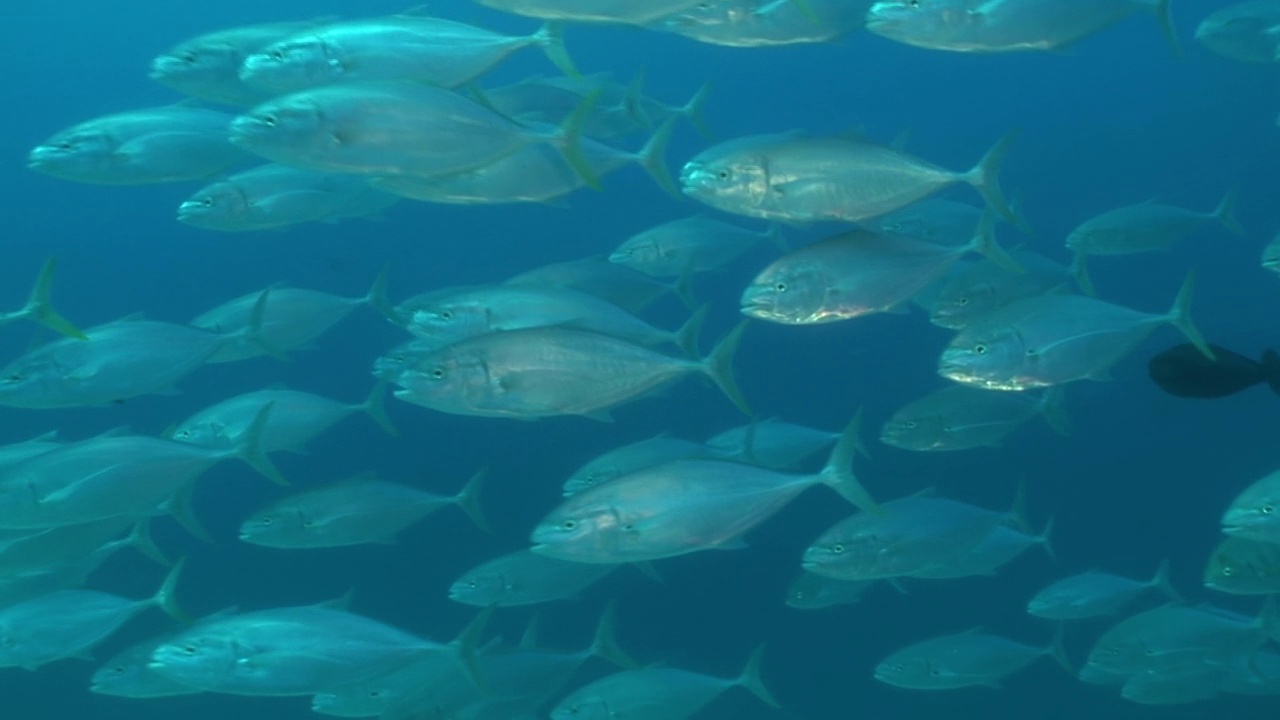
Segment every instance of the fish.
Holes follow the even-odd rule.
[[[942,245],[963,245],[971,240],[974,228],[979,224],[984,211],[982,207],[946,198],[930,197],[887,214],[869,219],[863,223],[864,227],[886,235],[905,236]]]
[[[990,313],[955,336],[939,358],[938,371],[941,376],[960,383],[993,390],[1018,391],[1048,387],[1082,379],[1103,380],[1109,378],[1109,369],[1132,351],[1163,324],[1173,325],[1207,357],[1215,357],[1189,315],[1195,275],[1187,276],[1169,312],[1162,314],[1148,314],[1085,296],[1055,294],[1019,300]]]
[[[428,655],[443,654],[456,659],[466,657],[473,651],[461,644],[437,644],[364,616],[325,606],[279,607],[232,615],[194,625],[155,647],[147,666],[152,672],[192,688],[212,692],[250,696],[297,696],[328,692],[340,686],[365,681]]]
[[[399,434],[386,415],[384,405],[385,385],[377,384],[364,402],[348,404],[315,394],[281,388],[273,388],[237,395],[199,411],[177,425],[167,436],[173,440],[207,448],[222,449],[233,447],[241,442],[259,414],[269,405],[272,409],[258,441],[263,452],[289,451],[304,454],[309,442],[354,413],[366,414],[388,434],[394,436]]]
[[[0,445],[0,474],[10,467],[22,461],[60,448],[65,444],[58,436],[57,431],[51,431],[31,438],[25,441]]]
[[[896,411],[882,427],[880,435],[881,442],[898,448],[915,451],[953,451],[984,447],[1001,447],[1005,438],[1036,417],[1042,417],[1059,435],[1068,436],[1071,432],[1070,421],[1066,414],[1061,388],[1051,388],[1034,398],[1022,394],[1002,393],[961,385],[947,387],[910,403]]]
[[[190,323],[194,327],[218,333],[238,335],[237,339],[218,349],[206,362],[213,363],[229,362],[268,355],[277,356],[305,346],[344,319],[356,308],[368,305],[392,320],[398,316],[387,297],[387,271],[383,270],[375,279],[369,291],[364,296],[352,298],[304,288],[273,287],[234,298],[195,317]],[[258,305],[261,300],[262,307],[258,318]]]
[[[740,304],[742,313],[750,317],[782,324],[799,325],[821,324],[852,319],[875,313],[891,312],[908,303],[913,296],[943,276],[956,261],[970,252],[979,252],[1010,268],[1017,268],[1017,263],[994,241],[994,218],[988,215],[969,243],[961,247],[949,247],[902,237],[886,236],[863,230],[836,236],[804,247],[780,258],[761,271],[742,293]]]
[[[160,635],[149,637],[128,646],[103,663],[93,674],[90,681],[90,691],[97,694],[134,699],[145,699],[200,694],[202,690],[190,687],[157,673],[149,667],[150,658],[157,647],[170,641],[182,629],[178,629]],[[200,619],[196,623],[215,621],[235,614],[236,609],[226,609]]]
[[[697,338],[706,313],[702,311],[694,315],[679,329],[672,331],[658,329],[613,304],[589,294],[566,288],[535,286],[488,285],[441,290],[432,298],[415,303],[404,327],[413,335],[431,341],[438,348],[497,332],[552,327],[567,328],[595,332],[645,346],[674,345],[689,354],[695,353]]]
[[[1243,2],[1236,2],[1216,10],[1203,19],[1197,27],[1194,38],[1206,48],[1219,55],[1236,61],[1252,63],[1271,63],[1276,61],[1280,42],[1280,4],[1273,0],[1250,0]]]
[[[698,306],[689,293],[687,276],[672,284],[664,283],[635,271],[607,261],[604,257],[589,257],[581,259],[553,263],[520,273],[503,282],[507,285],[540,285],[570,288],[599,297],[633,313],[639,313],[665,295],[675,295],[689,308]]]
[[[0,529],[47,529],[123,516],[134,518],[170,512],[197,535],[203,535],[189,515],[188,496],[197,479],[219,462],[233,458],[242,460],[260,474],[278,484],[286,482],[261,448],[260,439],[272,407],[263,407],[233,448],[211,449],[143,435],[108,434],[73,443],[19,463],[0,476]]]
[[[591,187],[599,186],[578,149],[579,129],[568,127],[552,132],[531,130],[458,93],[443,88],[407,82],[385,82],[322,86],[273,98],[236,117],[230,124],[229,138],[234,145],[281,164],[314,171],[348,173],[372,176],[437,176],[477,169],[535,143],[549,143],[562,151],[566,159]]]
[[[573,495],[539,521],[530,536],[534,552],[574,562],[615,564],[673,557],[706,550],[736,547],[743,535],[775,514],[801,493],[813,485],[827,485],[852,504],[873,510],[878,506],[850,470],[859,426],[852,422],[820,472],[810,475],[784,474],[757,467],[719,460],[678,460],[632,473]]]
[[[364,475],[297,493],[281,499],[254,513],[241,524],[239,537],[242,541],[258,546],[293,549],[341,547],[372,543],[389,543],[400,532],[438,510],[450,505],[459,506],[480,529],[489,529],[478,500],[485,473],[481,470],[455,496],[443,496],[382,480],[373,475]]]
[[[564,497],[570,497],[590,488],[596,487],[620,477],[642,470],[676,460],[691,458],[705,459],[723,457],[722,453],[709,446],[669,436],[665,433],[648,439],[617,447],[594,458],[575,470],[564,483],[562,487]]]
[[[863,581],[893,578],[936,567],[962,556],[977,547],[988,538],[995,527],[1010,522],[1021,524],[1021,494],[1010,512],[998,512],[948,499],[919,495],[900,498],[883,504],[877,512],[859,512],[837,523],[819,535],[803,553],[802,568],[809,572],[838,580]]]
[[[549,20],[619,24],[643,25],[663,17],[697,5],[700,0],[475,0],[481,5],[507,13]]]
[[[804,571],[789,586],[786,593],[786,604],[794,609],[814,610],[841,605],[858,603],[870,587],[874,585],[874,581],[848,581],[831,578]]]
[[[714,45],[745,48],[770,47],[799,44],[833,42],[863,27],[865,15],[872,0],[806,0],[800,3],[793,0],[711,0],[650,23],[646,27]]]
[[[1183,344],[1164,351],[1152,357],[1148,363],[1148,375],[1163,391],[1174,396],[1192,398],[1219,398],[1238,393],[1265,382],[1276,394],[1280,394],[1280,356],[1273,350],[1265,350],[1258,362],[1212,343],[1208,346],[1215,356],[1211,361],[1192,344]]]
[[[362,19],[337,21],[298,32],[263,47],[243,60],[238,78],[247,85],[277,96],[329,84],[404,80],[449,88],[463,86],[501,63],[506,57],[525,47],[539,47],[566,76],[578,73],[564,46],[560,25],[547,24],[530,36],[508,36],[476,26],[428,15],[417,8],[394,15]]]
[[[752,232],[740,227],[704,216],[699,215],[661,224],[631,236],[608,256],[609,262],[629,267],[652,277],[679,277],[687,273],[699,273],[720,269],[765,240],[785,251],[789,249],[781,235],[779,226],[773,225],[765,232]]]
[[[1154,13],[1174,53],[1180,57],[1182,52],[1169,12],[1170,0],[1023,0],[1019,2],[991,2],[983,0],[883,0],[874,4],[868,12],[866,27],[868,31],[894,41],[925,49],[973,53],[994,53],[1062,50],[1131,16],[1144,11]]]
[[[28,169],[60,179],[89,184],[127,186],[209,179],[248,161],[250,156],[228,141],[228,130],[233,116],[218,111],[179,104],[138,109],[95,118],[62,130],[31,150],[28,157]]]
[[[136,600],[94,590],[64,590],[0,609],[0,667],[20,667],[30,670],[64,658],[85,657],[92,648],[110,636],[131,619],[152,607],[157,607],[180,621],[186,617],[173,598],[177,581],[185,563],[179,562],[167,575],[162,585],[152,597]]]
[[[392,383],[404,372],[411,369],[425,357],[436,351],[441,349],[439,342],[431,338],[413,338],[390,349],[376,359],[373,364],[372,373],[377,380]]]
[[[1280,469],[1263,477],[1240,492],[1224,513],[1221,521],[1224,533],[1230,536],[1280,544],[1280,478]]]
[[[456,602],[479,607],[509,607],[533,605],[564,599],[574,599],[581,591],[619,569],[617,565],[581,563],[553,558],[526,549],[494,558],[468,570],[452,583],[449,590],[449,598]]]
[[[775,418],[768,418],[721,432],[707,439],[704,445],[726,458],[777,470],[793,468],[811,456],[829,447],[841,438],[841,433],[821,430],[791,423]],[[856,450],[863,455],[868,454],[860,442]]]
[[[558,148],[548,144],[530,144],[513,153],[473,169],[439,176],[425,177],[405,175],[369,178],[373,187],[401,197],[425,202],[468,205],[488,205],[514,203],[561,204],[564,197],[628,165],[638,165],[667,194],[679,197],[679,193],[670,177],[665,158],[675,120],[667,120],[637,152],[629,152],[585,137],[580,139],[576,157],[589,171],[580,173]],[[525,121],[524,127],[551,137],[560,132],[555,126]],[[568,122],[577,123],[582,116],[575,116]]]
[[[1280,232],[1263,249],[1261,260],[1261,266],[1265,269],[1280,274]]]
[[[143,395],[171,391],[176,383],[198,369],[226,347],[243,340],[258,343],[265,297],[265,292],[255,300],[251,323],[232,332],[220,333],[182,325],[130,317],[90,328],[84,332],[86,339],[67,337],[38,347],[0,368],[0,405],[37,409],[91,406],[100,406]]]
[[[1170,583],[1169,562],[1165,559],[1150,580],[1137,580],[1097,570],[1092,570],[1058,580],[1037,592],[1027,604],[1027,612],[1034,616],[1052,620],[1072,620],[1092,618],[1120,613],[1137,601],[1140,597],[1154,590],[1175,601],[1182,599]]]
[[[485,335],[459,342],[421,359],[417,367],[399,375],[395,398],[450,414],[526,419],[573,414],[606,421],[609,409],[647,394],[686,375],[699,374],[710,378],[735,405],[749,415],[749,409],[732,375],[732,360],[745,328],[740,324],[702,360],[677,359],[613,337],[589,331],[555,327],[522,329]]]
[[[937,637],[904,648],[892,654],[877,665],[873,676],[879,681],[898,687],[917,690],[947,690],[978,686],[1000,688],[1003,680],[1044,656],[1051,657],[1069,672],[1074,672],[1062,646],[1061,628],[1049,646],[1041,648],[1025,645],[998,635],[990,634],[976,628],[967,632]]]
[[[1271,595],[1280,594],[1280,544],[1227,536],[1214,550],[1205,569],[1203,583],[1207,588],[1235,595]]]
[[[941,281],[936,294],[926,306],[931,324],[948,329],[960,330],[991,312],[1018,300],[1059,292],[1065,289],[1074,282],[1068,268],[1037,253],[1022,249],[1014,249],[1009,254],[1022,271],[1014,272],[998,263],[986,258],[948,274]]]
[[[686,119],[703,136],[709,135],[703,116],[703,110],[712,84],[704,83],[684,105],[674,106],[645,95],[642,90],[644,78],[643,73],[638,73],[629,84],[620,83],[606,72],[577,77],[533,76],[511,84],[477,91],[483,103],[520,122],[563,125],[568,117],[576,112],[585,115],[581,120],[581,131],[586,137],[605,140],[649,132],[671,119]],[[585,103],[586,98],[592,98],[593,102]]]
[[[222,232],[253,232],[276,229],[306,222],[334,222],[347,218],[375,216],[400,201],[397,196],[373,188],[366,179],[357,176],[314,172],[273,164],[266,164],[234,175],[201,188],[178,206],[177,220],[191,226]]]
[[[1215,222],[1234,234],[1242,236],[1246,233],[1235,216],[1236,192],[1230,192],[1222,200],[1216,209],[1207,213],[1196,212],[1179,207],[1150,201],[1111,210],[1086,221],[1074,229],[1066,238],[1066,247],[1074,252],[1071,271],[1080,286],[1088,294],[1096,294],[1086,268],[1086,259],[1092,255],[1123,255],[1166,249],[1195,232],[1208,223]]]
[[[1254,619],[1207,605],[1190,606],[1177,604],[1168,604],[1126,618],[1110,628],[1095,642],[1081,671],[1092,676],[1126,676],[1149,670],[1163,671],[1185,667],[1190,663],[1231,661],[1240,656],[1254,653],[1266,644],[1274,622],[1268,611]]]
[[[53,593],[85,586],[90,576],[121,550],[133,548],[159,564],[168,567],[170,562],[156,546],[150,534],[148,518],[115,517],[97,521],[38,530],[0,531],[0,536],[17,532],[21,536],[0,541],[0,608]],[[121,538],[120,533],[127,528],[129,533]]]
[[[149,77],[165,86],[196,98],[234,106],[253,106],[269,99],[271,94],[248,86],[239,79],[239,71],[246,57],[279,40],[305,30],[323,25],[334,18],[317,18],[312,20],[277,22],[234,27],[203,34],[183,41],[154,58],[151,63]]]
[[[774,708],[781,707],[764,684],[760,675],[764,649],[762,645],[751,655],[745,668],[737,678],[724,679],[671,667],[653,667],[622,671],[587,684],[571,693],[557,704],[549,713],[552,720],[608,720],[627,717],[659,717],[665,720],[682,720],[691,716],[730,688],[742,686],[763,702]]]
[[[970,171],[954,172],[888,146],[853,138],[819,138],[788,134],[743,137],[714,146],[691,159],[683,166],[680,179],[683,193],[698,201],[728,213],[793,223],[824,221],[858,222],[893,212],[957,184],[971,184],[998,214],[1017,222],[998,184],[999,168],[1018,133],[1006,134]]]

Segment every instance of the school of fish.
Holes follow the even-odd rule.
[[[1176,55],[1186,53],[1167,0],[474,0],[480,5],[529,20],[528,35],[508,35],[447,18],[447,3],[383,16],[324,17],[218,29],[180,42],[153,59],[149,77],[189,99],[72,123],[30,151],[31,171],[98,186],[192,183],[176,219],[211,232],[256,233],[306,223],[376,218],[411,202],[479,206],[562,202],[574,193],[608,191],[607,175],[634,165],[685,206],[664,222],[601,246],[602,255],[568,260],[478,285],[426,288],[393,302],[385,272],[359,298],[279,285],[227,300],[186,323],[132,316],[85,328],[54,308],[54,260],[40,270],[24,306],[0,315],[0,324],[31,320],[59,336],[4,361],[0,405],[27,410],[34,426],[42,409],[100,406],[173,389],[208,364],[297,359],[348,316],[398,326],[403,343],[369,350],[370,386],[341,400],[282,385],[256,387],[178,419],[162,437],[120,429],[77,439],[52,431],[0,447],[0,668],[35,668],[83,657],[143,612],[167,612],[172,628],[101,661],[88,684],[93,692],[138,700],[203,693],[297,698],[327,716],[475,720],[686,719],[736,686],[775,709],[789,704],[766,681],[769,664],[790,662],[759,643],[735,677],[634,660],[614,634],[620,620],[610,608],[584,650],[546,648],[532,628],[518,643],[491,637],[486,624],[504,609],[568,600],[615,572],[661,576],[664,559],[710,551],[752,552],[751,535],[803,493],[826,493],[846,517],[794,549],[796,581],[777,601],[802,611],[856,603],[875,584],[898,589],[993,573],[1037,547],[1053,562],[1053,520],[1031,521],[1021,486],[997,509],[931,491],[895,492],[863,484],[867,435],[900,450],[932,454],[1003,446],[1030,422],[1069,437],[1071,384],[1103,380],[1155,332],[1176,331],[1189,345],[1152,362],[1153,379],[1200,398],[1280,381],[1274,352],[1255,362],[1206,341],[1192,318],[1195,274],[1172,280],[1166,308],[1151,313],[1108,301],[1087,267],[1213,235],[1253,237],[1237,218],[1232,188],[1192,209],[1155,200],[1100,208],[1051,250],[1000,184],[1001,164],[1019,149],[1016,127],[969,151],[972,167],[946,167],[911,152],[905,143],[759,127],[758,134],[717,140],[670,172],[667,141],[686,123],[704,135],[708,87],[676,105],[571,55],[565,38],[611,23],[737,49],[838,41],[857,33],[935,53],[1057,52],[1135,15],[1152,15]],[[383,543],[451,506],[486,531],[484,459],[443,493],[368,473],[316,483],[285,476],[272,458],[336,438],[335,426],[367,421],[396,436],[389,409],[507,420],[581,416],[566,422],[608,421],[630,402],[679,410],[692,378],[703,379],[742,422],[704,440],[663,434],[636,440],[617,422],[617,446],[541,486],[555,508],[528,518],[528,543],[472,568],[440,593],[475,610],[474,620],[454,638],[436,641],[354,610],[346,598],[189,616],[179,601],[189,563],[166,556],[149,531],[162,517],[211,542],[195,494],[203,476],[228,460],[280,487],[274,503],[244,512],[239,542],[293,552]],[[1223,538],[1203,571],[1204,592],[1172,586],[1168,559],[1153,557],[1146,578],[1076,567],[1026,600],[1026,614],[1045,621],[1041,641],[1003,633],[999,618],[981,617],[947,635],[907,638],[876,666],[841,669],[915,692],[1002,686],[1045,657],[1072,675],[1148,706],[1210,701],[1224,694],[1280,695],[1280,470],[1258,478],[1229,478],[1240,494],[1221,514]],[[735,353],[753,325],[819,325],[916,311],[951,336],[937,349],[937,390],[902,403],[873,431],[851,403],[845,428],[815,429],[770,416],[734,376]],[[1280,63],[1280,0],[1247,0],[1202,19],[1193,37],[1204,48],[1237,62]],[[164,565],[148,598],[93,591],[92,572],[127,547]],[[535,49],[560,73],[493,86],[486,72]],[[700,278],[746,262],[756,269],[737,297],[698,297]],[[1268,598],[1252,616],[1214,606],[1214,593]],[[739,303],[740,323],[709,334],[709,306]],[[653,324],[645,311],[658,302],[689,308],[682,325]],[[588,684],[573,684],[577,668],[596,658],[614,667]],[[797,245],[790,229],[820,221],[833,232]],[[1262,250],[1261,268],[1280,273],[1280,235]],[[1236,373],[1206,392],[1203,372]]]

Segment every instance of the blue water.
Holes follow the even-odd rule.
[[[787,709],[771,711],[740,690],[725,695],[700,718],[752,718],[1275,718],[1276,700],[1235,697],[1183,707],[1149,708],[1125,702],[1111,689],[1083,685],[1046,661],[1009,680],[1004,689],[927,694],[894,690],[871,679],[874,663],[903,644],[978,625],[1040,645],[1053,630],[1022,611],[1028,596],[1053,578],[1095,566],[1140,578],[1171,557],[1176,585],[1190,595],[1253,614],[1259,603],[1199,589],[1200,572],[1219,535],[1220,512],[1243,486],[1275,468],[1280,401],[1262,388],[1210,403],[1163,396],[1145,377],[1144,358],[1182,339],[1165,328],[1116,368],[1114,383],[1076,383],[1067,397],[1076,432],[1066,440],[1033,423],[1001,449],[921,456],[876,444],[857,470],[873,494],[884,499],[930,487],[978,504],[1003,508],[1024,480],[1035,521],[1055,517],[1057,562],[1032,551],[994,577],[912,585],[907,596],[880,587],[859,605],[803,613],[784,606],[783,595],[805,544],[848,511],[822,490],[805,495],[750,537],[751,550],[699,554],[660,563],[661,584],[628,570],[592,587],[581,600],[544,607],[545,644],[580,648],[608,599],[618,599],[622,645],[639,658],[726,676],[735,675],[753,647],[768,642],[764,677]],[[861,33],[835,45],[749,51],[714,47],[624,28],[573,27],[566,39],[582,70],[646,75],[649,94],[681,103],[708,77],[716,81],[706,114],[717,139],[796,128],[832,134],[858,128],[883,139],[909,129],[911,151],[949,167],[968,167],[1009,128],[1023,128],[1002,177],[1037,231],[1028,244],[1065,262],[1061,239],[1078,222],[1103,210],[1152,197],[1209,210],[1228,188],[1239,187],[1245,240],[1209,229],[1171,252],[1093,262],[1093,277],[1106,299],[1151,311],[1165,310],[1189,267],[1200,273],[1193,315],[1210,340],[1251,356],[1279,343],[1280,281],[1258,268],[1258,251],[1279,225],[1276,67],[1239,64],[1210,54],[1191,40],[1195,23],[1225,2],[1177,0],[1173,13],[1188,54],[1178,62],[1150,16],[1139,15],[1062,53],[977,57],[922,51]],[[150,58],[181,39],[225,26],[333,14],[351,17],[400,11],[395,2],[40,2],[9,0],[0,29],[0,65],[8,69],[0,146],[1,305],[18,307],[43,259],[57,256],[56,305],[82,328],[135,312],[180,323],[227,299],[279,282],[358,297],[386,264],[395,300],[435,287],[497,280],[540,264],[606,252],[634,231],[699,211],[693,202],[677,203],[632,168],[608,178],[603,193],[579,192],[570,206],[456,207],[401,203],[381,221],[299,226],[276,232],[224,236],[181,225],[172,216],[194,185],[117,188],[72,184],[26,171],[25,153],[54,131],[96,115],[179,99],[145,77]],[[393,439],[362,418],[351,418],[302,456],[279,456],[280,469],[299,486],[372,469],[391,479],[452,493],[481,465],[492,469],[485,507],[497,531],[482,535],[460,513],[442,512],[388,545],[299,553],[238,544],[237,523],[279,492],[242,467],[220,466],[201,481],[195,506],[218,542],[202,545],[165,519],[155,530],[166,553],[191,557],[178,594],[191,613],[312,603],[355,589],[355,610],[423,634],[450,638],[474,613],[444,595],[452,578],[484,559],[525,546],[531,525],[557,502],[561,480],[582,462],[615,445],[664,432],[700,440],[742,419],[711,387],[690,382],[621,410],[613,425],[573,417],[525,423],[444,415],[394,401],[388,409],[402,436]],[[738,359],[739,380],[757,412],[834,430],[863,405],[874,428],[901,404],[941,385],[932,367],[947,336],[917,313],[802,329],[753,323]],[[123,425],[151,434],[221,398],[276,383],[356,402],[369,392],[369,362],[403,335],[374,312],[364,307],[289,363],[266,358],[203,368],[181,384],[181,395],[141,397],[108,407],[50,411],[0,409],[0,443],[55,429],[74,439]],[[308,718],[306,700],[202,696],[146,701],[94,696],[85,689],[94,664],[70,659],[34,672],[0,670],[0,718]],[[736,295],[765,259],[754,255],[696,286],[714,305],[709,335],[723,334],[737,320]],[[138,597],[152,593],[162,571],[125,552],[92,577],[92,587]],[[457,19],[511,32],[528,32],[536,24],[455,1],[432,8]],[[496,84],[554,70],[540,54],[525,50],[486,79]],[[99,658],[166,625],[158,613],[138,619],[96,652]],[[44,335],[25,324],[0,329],[0,357],[9,360]],[[709,142],[682,125],[668,156],[675,169]],[[1078,662],[1105,623],[1071,628],[1068,647]],[[494,619],[498,630],[515,636],[534,611],[510,608]],[[677,325],[683,310],[673,302],[655,309],[656,324]],[[808,228],[794,237],[818,237],[831,228]],[[591,664],[580,680],[606,671]]]

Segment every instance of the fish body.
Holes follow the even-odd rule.
[[[550,20],[642,25],[697,5],[697,0],[476,0],[479,4],[508,13]]]
[[[897,687],[919,690],[945,690],[976,686],[999,687],[1002,680],[1044,656],[1063,657],[1057,639],[1050,647],[1038,648],[1013,641],[1003,637],[975,630],[969,632],[938,637],[901,649],[881,662],[875,670],[875,679]]]
[[[730,365],[742,328],[729,335],[706,360],[700,361],[670,357],[620,339],[588,331],[551,327],[501,332],[460,341],[422,359],[416,369],[400,374],[396,398],[448,413],[494,417],[535,418],[562,415],[596,415],[690,374],[703,374],[713,378],[740,407],[745,406],[730,374]]]
[[[927,307],[932,323],[944,328],[960,330],[972,323],[979,322],[984,315],[1018,300],[1049,294],[1067,286],[1073,281],[1068,268],[1032,251],[1014,250],[1009,254],[1023,270],[1017,273],[987,257],[963,268],[943,279],[936,295]]]
[[[1253,63],[1271,63],[1277,61],[1277,51],[1280,47],[1280,3],[1275,0],[1250,0],[1231,4],[1213,12],[1198,25],[1195,35],[1197,41],[1214,53],[1238,61]]]
[[[663,435],[613,449],[591,460],[573,472],[563,485],[563,496],[569,497],[590,488],[598,486],[634,472],[680,459],[693,458],[709,459],[722,456],[714,449],[698,443]]]
[[[1164,391],[1175,396],[1191,398],[1217,398],[1232,395],[1266,382],[1276,394],[1280,394],[1280,355],[1271,350],[1264,351],[1260,361],[1256,361],[1217,345],[1208,345],[1214,355],[1213,359],[1208,358],[1191,344],[1184,344],[1169,349],[1153,357],[1148,363],[1148,376]]]
[[[743,292],[740,302],[743,314],[781,324],[806,325],[841,321],[876,313],[890,312],[910,301],[911,297],[939,279],[966,253],[978,251],[1014,265],[996,244],[992,232],[992,219],[988,218],[970,243],[960,247],[949,247],[899,236],[888,236],[861,230],[808,245],[775,261],[758,274]]]
[[[869,31],[895,41],[926,49],[974,53],[993,53],[1060,50],[1138,13],[1151,12],[1155,14],[1175,51],[1181,52],[1170,18],[1168,0],[937,0],[926,4],[917,0],[884,0],[872,6],[868,13],[866,26]]]
[[[1144,581],[1094,570],[1061,579],[1040,590],[1028,603],[1028,614],[1052,620],[1070,620],[1092,618],[1120,613],[1150,591],[1154,589],[1175,600],[1179,597],[1169,583],[1169,567],[1167,562],[1162,564],[1153,578]]]
[[[709,438],[704,444],[725,458],[749,463],[776,470],[789,469],[799,464],[809,457],[829,447],[841,437],[839,432],[826,431],[786,422],[776,418],[770,418],[748,425],[732,428]]]
[[[394,434],[394,429],[385,415],[382,405],[385,389],[380,385],[375,387],[368,400],[362,403],[345,403],[315,394],[281,388],[274,388],[247,393],[232,397],[200,411],[178,424],[168,437],[176,441],[213,449],[231,448],[241,443],[263,409],[270,406],[271,410],[259,440],[262,450],[268,452],[283,450],[303,452],[310,441],[354,413],[366,413],[385,429]]]
[[[664,283],[638,272],[610,262],[600,256],[549,264],[521,273],[506,280],[505,285],[541,285],[574,289],[596,296],[634,313],[640,312],[660,298],[673,293],[684,296],[684,287]],[[693,305],[692,300],[686,300],[686,304]]]
[[[574,597],[582,590],[615,571],[617,566],[566,561],[544,555],[528,550],[521,550],[485,562],[463,573],[450,587],[449,596],[454,601],[481,607],[497,606],[502,607],[525,606]]]
[[[713,45],[748,48],[831,42],[863,27],[865,14],[872,2],[868,0],[806,0],[803,4],[792,0],[716,0],[702,3],[649,24],[648,28],[678,35]]]
[[[1062,407],[1062,393],[1051,390],[1036,398],[1021,394],[999,393],[967,386],[952,386],[932,393],[901,408],[882,427],[880,438],[886,444],[913,451],[952,451],[983,447],[999,447],[1004,439],[1032,419],[1042,416],[1061,434],[1069,434],[1069,422]]]
[[[228,129],[233,117],[217,111],[182,105],[173,105],[141,109],[95,118],[59,132],[31,151],[28,160],[28,168],[64,180],[103,185],[134,185],[177,182],[210,178],[245,162],[247,155],[228,141]]]
[[[171,389],[179,380],[197,369],[230,343],[249,334],[222,334],[176,324],[134,319],[126,319],[88,329],[87,340],[69,338],[48,343],[11,362],[0,373],[0,405],[29,408],[51,408],[102,405],[130,398]]]
[[[383,17],[336,22],[297,33],[262,48],[245,58],[239,73],[241,82],[277,96],[327,84],[405,80],[450,88],[466,84],[497,65],[509,55],[527,46],[542,46],[567,75],[575,73],[557,29],[551,26],[527,37],[508,36],[471,25],[415,12]]]
[[[939,374],[956,382],[988,389],[1017,391],[1052,386],[1077,380],[1108,378],[1108,369],[1132,351],[1162,324],[1173,324],[1207,356],[1213,355],[1188,315],[1193,281],[1189,276],[1168,314],[1147,314],[1085,296],[1056,294],[1019,300],[994,311],[961,331],[950,343],[939,360]]]
[[[178,221],[197,227],[224,232],[244,232],[268,230],[306,222],[333,222],[341,219],[376,215],[398,201],[397,196],[374,189],[364,178],[348,175],[319,173],[272,164],[268,164],[231,176],[200,189],[180,205],[177,212]]]
[[[833,221],[858,222],[890,213],[959,183],[975,186],[993,208],[1007,217],[1013,217],[996,181],[1000,165],[1015,136],[1011,134],[995,145],[976,167],[966,172],[951,171],[890,147],[858,139],[806,137],[794,134],[743,137],[711,147],[687,162],[680,173],[683,193],[716,209],[745,216],[790,222]]]
[[[703,216],[695,216],[662,224],[632,236],[622,243],[609,257],[610,262],[626,266],[654,277],[679,277],[687,272],[696,273],[716,270],[728,264],[764,240],[782,243],[775,230],[759,233]]]

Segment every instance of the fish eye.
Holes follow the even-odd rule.
[[[566,520],[561,523],[560,527],[564,530],[574,530],[577,526],[576,521],[572,520]]]
[[[273,127],[277,126],[278,118],[274,115],[269,114],[261,116],[261,121],[269,127]]]
[[[279,61],[283,61],[285,57],[285,52],[281,49],[277,48],[270,51],[269,56],[274,60]]]
[[[442,368],[436,367],[431,372],[431,376],[436,379],[444,379],[445,373]]]
[[[451,311],[445,310],[440,313],[439,316],[442,319],[447,321],[452,319],[453,315]]]
[[[260,519],[260,523],[264,526],[269,526],[274,522],[273,517],[269,516],[265,516]]]
[[[909,0],[908,6],[913,9],[919,9],[920,5],[920,0]]]
[[[189,644],[182,647],[181,650],[185,653],[189,655],[196,655],[199,649],[195,644]]]
[[[775,292],[783,293],[787,291],[788,287],[785,282],[779,282],[774,285]]]
[[[962,297],[957,300],[957,304],[963,307],[968,305],[970,301],[969,297]]]
[[[10,375],[5,378],[5,383],[17,383],[22,381],[22,375],[16,373]]]
[[[203,206],[208,208],[214,206],[214,201],[212,197],[206,197],[200,202]]]
[[[987,345],[983,344],[979,344],[973,347],[973,352],[979,355],[983,355],[987,354],[988,350]]]
[[[1233,573],[1233,568],[1229,566],[1225,566],[1221,568],[1220,573],[1223,577],[1231,577]]]
[[[834,554],[843,554],[845,551],[845,546],[842,544],[833,545],[831,549]]]
[[[730,176],[729,170],[721,170],[717,172],[717,178],[721,180],[728,180]]]
[[[1261,507],[1261,512],[1265,515],[1269,515],[1274,513],[1275,509],[1274,505],[1266,504]]]

